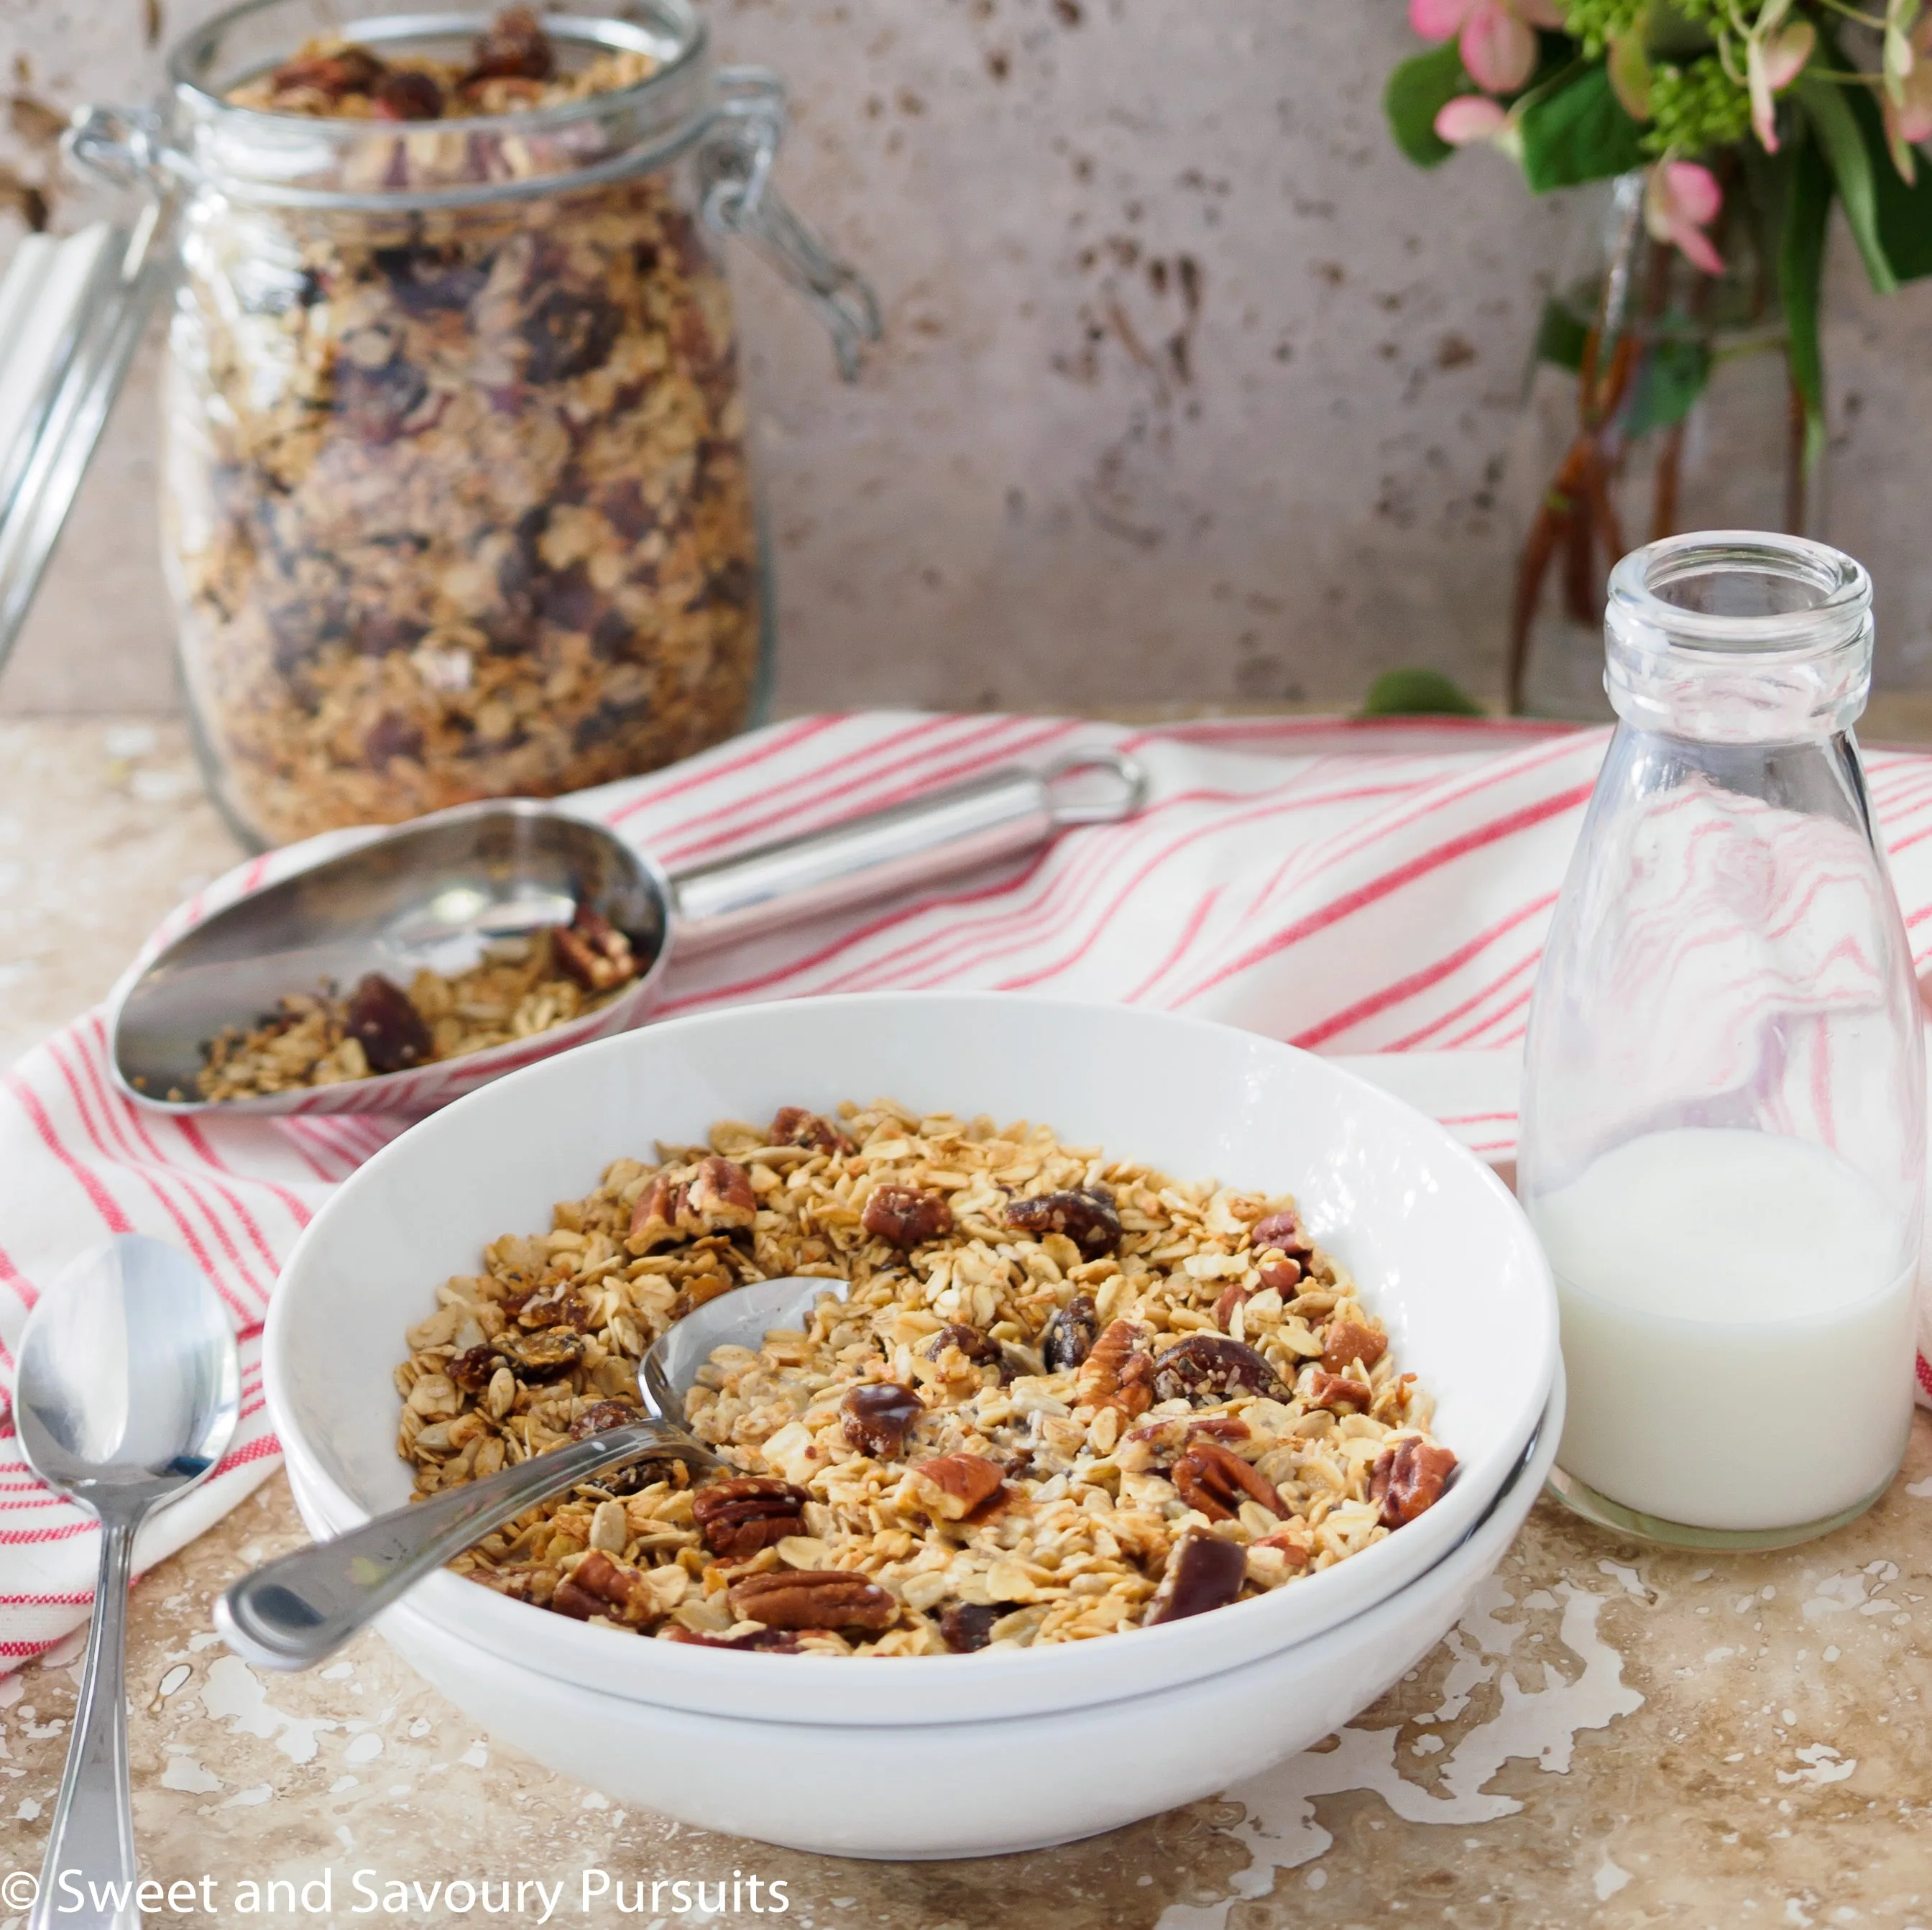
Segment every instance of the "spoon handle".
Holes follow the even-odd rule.
[[[99,1568],[84,1667],[65,1766],[28,1930],[140,1930],[141,1916],[135,1900],[138,1879],[132,1821],[124,1685],[125,1626],[136,1517],[101,1517]]]
[[[230,1648],[252,1664],[282,1670],[302,1670],[324,1658],[422,1579],[494,1527],[607,1468],[652,1455],[681,1460],[695,1469],[709,1471],[722,1464],[688,1434],[661,1421],[646,1418],[531,1458],[482,1480],[457,1487],[382,1516],[335,1539],[296,1551],[256,1568],[233,1583],[215,1606],[215,1622]]]

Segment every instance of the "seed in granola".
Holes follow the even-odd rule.
[[[728,1600],[734,1615],[779,1628],[834,1631],[849,1627],[881,1631],[897,1618],[898,1604],[892,1595],[860,1574],[832,1569],[802,1571],[782,1569],[747,1577],[729,1587]]]
[[[861,1217],[864,1230],[905,1251],[951,1233],[953,1223],[950,1204],[944,1194],[902,1184],[886,1184],[874,1187]]]
[[[850,1154],[854,1149],[851,1141],[826,1118],[805,1109],[788,1106],[778,1109],[770,1130],[771,1144],[807,1148],[829,1154]]]
[[[1250,1231],[1250,1250],[1258,1253],[1269,1249],[1277,1250],[1289,1258],[1300,1261],[1312,1257],[1315,1247],[1306,1235],[1298,1214],[1290,1210],[1268,1215],[1256,1223]]]
[[[558,962],[565,971],[590,992],[602,993],[611,990],[637,976],[638,965],[629,939],[587,902],[579,904],[569,926],[557,928],[551,935]]]
[[[1278,1492],[1250,1463],[1210,1439],[1196,1439],[1174,1465],[1170,1478],[1182,1499],[1214,1521],[1233,1518],[1244,1499],[1252,1499],[1277,1516],[1284,1512]]]
[[[1246,1577],[1246,1552],[1240,1544],[1192,1530],[1182,1536],[1173,1550],[1146,1619],[1148,1626],[1190,1617],[1227,1605],[1237,1599]]]
[[[347,1033],[359,1043],[369,1067],[377,1073],[391,1073],[424,1063],[434,1057],[434,1045],[428,1025],[405,992],[384,975],[372,972],[359,980],[349,1001],[346,1016]]]
[[[1382,1523],[1395,1529],[1414,1520],[1442,1498],[1456,1469],[1457,1457],[1446,1448],[1408,1436],[1382,1452],[1371,1472],[1368,1499],[1380,1504]]]
[[[842,1432],[847,1442],[862,1451],[884,1459],[895,1457],[904,1450],[908,1436],[926,1411],[916,1391],[898,1382],[864,1382],[851,1388],[843,1400]]]
[[[401,121],[423,121],[440,118],[444,110],[442,91],[433,76],[417,70],[394,70],[383,74],[370,91],[374,113],[379,118]]]
[[[803,1509],[810,1498],[806,1490],[782,1481],[763,1477],[740,1477],[714,1481],[698,1490],[693,1500],[693,1516],[708,1549],[724,1559],[745,1559],[784,1538],[804,1532]]]
[[[939,1617],[940,1631],[950,1650],[960,1653],[974,1652],[987,1646],[994,1625],[1018,1604],[974,1604],[952,1601],[944,1608]]]
[[[488,30],[474,41],[467,82],[511,77],[540,80],[548,79],[556,68],[553,45],[532,12],[526,7],[513,6],[500,11]]]
[[[585,1351],[585,1340],[573,1330],[560,1325],[544,1328],[519,1337],[505,1337],[501,1348],[526,1377],[539,1379],[552,1379],[569,1370],[581,1360]]]
[[[1082,1189],[1066,1190],[1008,1202],[1005,1217],[1008,1226],[1039,1235],[1058,1232],[1072,1239],[1085,1256],[1090,1259],[1118,1250],[1123,1230],[1112,1190],[1097,1185]]]
[[[1153,1383],[1155,1399],[1162,1401],[1184,1397],[1196,1406],[1216,1404],[1242,1394],[1258,1394],[1285,1402],[1292,1397],[1292,1392],[1263,1355],[1248,1344],[1216,1335],[1196,1333],[1160,1355],[1155,1367]]]
[[[1040,1344],[1044,1364],[1050,1373],[1079,1368],[1090,1353],[1100,1328],[1096,1305],[1090,1295],[1077,1294],[1052,1316],[1042,1333]]]
[[[1358,1322],[1344,1320],[1337,1322],[1327,1331],[1321,1365],[1329,1373],[1337,1375],[1347,1366],[1359,1361],[1365,1368],[1372,1368],[1386,1350],[1387,1343],[1382,1336]]]

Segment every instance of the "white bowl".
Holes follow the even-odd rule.
[[[1116,1694],[1082,1707],[924,1724],[790,1721],[778,1703],[763,1718],[710,1715],[629,1699],[558,1679],[453,1637],[417,1593],[382,1619],[382,1633],[420,1673],[493,1736],[620,1803],[650,1808],[694,1826],[825,1853],[900,1860],[992,1855],[1072,1841],[1216,1793],[1276,1764],[1340,1727],[1391,1686],[1443,1639],[1506,1552],[1552,1465],[1563,1418],[1561,1373],[1531,1451],[1468,1539],[1414,1582],[1336,1628],[1178,1687],[1135,1693],[1124,1636],[1082,1645],[1114,1652]],[[337,1530],[298,1475],[294,1491],[305,1520],[318,1535]],[[832,1663],[897,1675],[902,1661]]]
[[[405,1325],[426,1316],[443,1277],[476,1271],[483,1245],[501,1233],[547,1227],[552,1202],[586,1192],[612,1158],[698,1137],[719,1117],[765,1120],[785,1103],[819,1108],[887,1093],[916,1108],[1049,1121],[1065,1136],[1184,1176],[1297,1194],[1313,1235],[1351,1266],[1402,1361],[1437,1397],[1436,1432],[1460,1456],[1459,1478],[1436,1508],[1359,1556],[1264,1597],[1160,1628],[1036,1650],[861,1663],[652,1642],[548,1613],[440,1573],[416,1592],[411,1613],[495,1657],[591,1691],[706,1715],[912,1727],[1076,1708],[1219,1675],[1336,1625],[1414,1580],[1470,1532],[1515,1467],[1547,1402],[1558,1358],[1554,1295],[1542,1254],[1512,1196],[1474,1157],[1421,1114],[1327,1062],[1250,1033],[1153,1012],[997,994],[866,995],[744,1007],[660,1025],[577,1049],[494,1083],[413,1127],[356,1172],[314,1220],[284,1271],[264,1337],[266,1397],[292,1472],[322,1518],[344,1529],[405,1499],[411,1477],[393,1448],[398,1404],[390,1375]]]

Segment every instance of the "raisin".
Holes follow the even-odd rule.
[[[1043,1331],[1040,1345],[1048,1373],[1057,1373],[1078,1368],[1090,1354],[1100,1328],[1098,1312],[1092,1297],[1079,1293],[1052,1316]]]
[[[1246,1575],[1246,1553],[1240,1546],[1210,1535],[1191,1532],[1184,1536],[1173,1553],[1146,1622],[1150,1626],[1210,1611],[1233,1602],[1238,1596]]]
[[[383,713],[370,727],[364,740],[364,758],[370,766],[380,768],[398,758],[414,759],[421,755],[424,741],[422,731],[407,720],[392,713]]]
[[[899,1184],[886,1184],[874,1187],[861,1217],[863,1230],[905,1251],[951,1232],[953,1223],[950,1205],[944,1195]]]
[[[428,1062],[433,1056],[433,1043],[428,1025],[406,993],[390,980],[379,974],[369,974],[357,984],[349,1002],[346,1015],[347,1032],[359,1043],[368,1064],[375,1073],[388,1073]]]
[[[1070,1238],[1089,1259],[1117,1250],[1122,1236],[1122,1227],[1111,1190],[1097,1186],[1082,1190],[1062,1191],[1009,1202],[1005,1212],[1008,1226],[1040,1236],[1057,1232]]]
[[[955,1348],[968,1361],[976,1365],[1003,1364],[1004,1357],[999,1343],[974,1327],[962,1323],[952,1323],[938,1331],[925,1345],[922,1351],[928,1358],[936,1360],[950,1346]]]
[[[530,8],[514,5],[500,11],[489,29],[474,41],[466,82],[494,78],[549,79],[555,70],[555,54],[551,43]]]
[[[991,1638],[992,1628],[1010,1610],[1009,1605],[982,1604],[955,1602],[948,1605],[940,1615],[940,1631],[949,1649],[959,1653],[974,1652],[986,1646]]]
[[[1262,1395],[1285,1403],[1292,1394],[1264,1356],[1247,1344],[1216,1335],[1196,1333],[1160,1355],[1155,1364],[1153,1386],[1156,1402],[1185,1397],[1193,1406],[1214,1404],[1246,1394]]]
[[[640,1406],[621,1400],[602,1400],[590,1405],[572,1422],[568,1433],[571,1440],[580,1441],[616,1428],[631,1424],[644,1418]]]
[[[365,443],[379,445],[394,442],[415,425],[412,420],[428,395],[428,383],[422,371],[398,357],[377,368],[365,370],[350,362],[338,365],[336,383],[337,407],[355,437]]]
[[[562,288],[553,290],[534,305],[520,330],[530,350],[526,371],[531,382],[545,383],[569,380],[601,368],[609,357],[620,328],[620,314],[614,305],[597,296]]]
[[[442,117],[444,104],[440,86],[430,74],[416,69],[388,71],[376,82],[371,95],[376,117],[394,121],[426,121]]]
[[[470,1349],[455,1356],[449,1363],[446,1370],[451,1379],[459,1387],[474,1394],[486,1389],[496,1369],[504,1363],[504,1356],[496,1346],[486,1343]]]
[[[842,1431],[847,1442],[860,1451],[882,1458],[901,1453],[908,1436],[926,1410],[914,1390],[896,1382],[863,1383],[850,1389],[843,1401]]]
[[[488,282],[488,269],[466,261],[458,251],[424,245],[396,247],[376,250],[370,257],[374,267],[385,279],[398,306],[412,316],[464,310]]]

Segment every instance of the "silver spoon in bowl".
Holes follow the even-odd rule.
[[[100,1562],[82,1678],[30,1930],[60,1925],[139,1930],[124,1680],[126,1613],[136,1531],[151,1511],[183,1495],[212,1470],[232,1438],[239,1409],[239,1367],[232,1329],[224,1306],[188,1257],[162,1241],[129,1233],[78,1260],[38,1301],[26,1322],[15,1379],[14,1410],[28,1463],[51,1488],[92,1508],[100,1521]],[[79,1908],[57,1886],[62,1872],[72,1873],[87,1901]]]
[[[215,1624],[231,1649],[249,1663],[283,1670],[303,1670],[324,1659],[421,1580],[504,1522],[596,1475],[649,1457],[680,1460],[696,1472],[712,1472],[725,1465],[688,1430],[682,1420],[682,1395],[716,1347],[734,1343],[755,1348],[769,1331],[796,1322],[824,1297],[844,1299],[849,1284],[838,1279],[796,1275],[743,1285],[688,1313],[651,1346],[641,1366],[639,1380],[648,1412],[638,1421],[604,1430],[375,1518],[357,1529],[269,1562],[236,1580],[215,1604]]]

